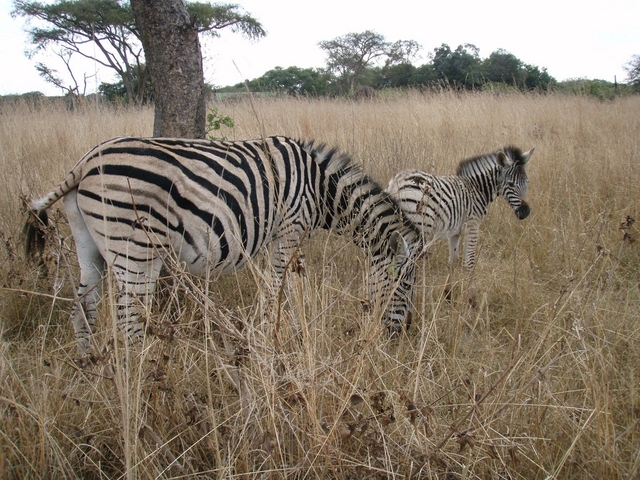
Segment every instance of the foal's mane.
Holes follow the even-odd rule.
[[[457,167],[456,174],[460,175],[466,172],[471,172],[478,171],[478,167],[487,166],[490,168],[501,167],[505,166],[504,160],[500,155],[501,152],[516,165],[520,164],[524,160],[522,151],[520,148],[512,146],[507,146],[502,149],[486,154],[484,154],[469,158],[460,161]]]

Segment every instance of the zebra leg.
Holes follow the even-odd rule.
[[[458,261],[459,257],[459,250],[460,234],[458,233],[450,236],[448,240],[449,244],[449,265],[452,266]]]
[[[118,289],[117,310],[118,324],[124,335],[129,346],[142,342],[144,336],[146,319],[156,282],[163,264],[160,257],[141,264],[125,260],[123,265],[114,265],[113,270]]]
[[[77,299],[72,308],[70,315],[70,319],[73,326],[77,345],[77,350],[80,363],[84,363],[90,355],[90,336],[93,331],[97,313],[96,307],[102,292],[102,283],[105,261],[98,247],[91,236],[86,224],[77,204],[77,190],[73,190],[64,197],[63,201],[74,240],[80,269],[80,279],[77,291]]]
[[[453,276],[454,268],[458,261],[459,257],[459,253],[460,233],[451,235],[448,239],[449,247],[449,272],[447,280],[445,287],[444,293],[447,300],[451,300],[453,284],[452,280]]]
[[[476,293],[475,276],[474,274],[476,262],[476,250],[479,233],[479,224],[475,222],[469,222],[465,234],[465,243],[464,247],[465,251],[464,264],[468,277],[468,298],[470,303],[475,306],[475,297]]]
[[[70,319],[74,329],[77,346],[77,351],[80,362],[84,362],[91,354],[90,343],[90,337],[93,332],[97,314],[97,304],[101,296],[102,290],[102,271],[92,265],[89,267],[81,267],[81,280],[77,290],[78,299],[74,304],[70,315]]]
[[[290,266],[296,251],[300,243],[300,233],[296,230],[292,228],[289,232],[273,240],[271,247],[271,269],[270,284],[268,290],[267,313],[278,319],[280,310],[284,295],[284,289],[288,267]]]

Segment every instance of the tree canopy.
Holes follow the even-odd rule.
[[[485,78],[490,82],[501,82],[510,85],[518,85],[523,83],[524,77],[523,62],[512,54],[502,49],[498,49],[490,54],[488,58],[483,62]]]
[[[68,71],[72,71],[71,60],[74,55],[85,57],[113,71],[120,80],[129,100],[140,104],[148,90],[148,75],[138,27],[135,22],[130,3],[124,0],[59,0],[51,4],[35,1],[15,0],[12,15],[39,21],[39,26],[33,26],[27,30],[33,47],[30,53],[31,58],[40,51],[49,49],[63,61]],[[228,28],[249,38],[256,39],[267,35],[261,24],[235,4],[213,4],[202,2],[187,3],[190,20],[198,32],[215,36],[223,29]],[[40,63],[39,70],[44,78],[71,93],[79,93],[79,83],[72,77],[72,83],[66,87],[54,69]]]
[[[456,87],[461,87],[473,89],[482,84],[483,75],[478,48],[471,44],[460,45],[453,52],[447,44],[442,44],[440,47],[436,48],[432,54],[432,64],[439,80],[441,84]]]
[[[247,82],[248,87],[253,91],[274,91],[294,95],[317,96],[326,94],[329,77],[325,71],[309,68],[305,69],[293,66],[285,69],[278,67],[268,71],[259,78]],[[237,84],[236,88],[244,88],[244,84]]]
[[[327,70],[335,76],[345,93],[353,93],[360,79],[368,67],[380,60],[384,60],[385,65],[388,66],[409,61],[421,47],[416,41],[401,40],[394,43],[388,42],[383,35],[370,31],[360,33],[350,33],[332,40],[319,43],[320,48],[327,53]]]

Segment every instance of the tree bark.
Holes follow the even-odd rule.
[[[205,100],[202,58],[197,29],[191,22],[187,8],[183,0],[130,0],[136,23],[139,29],[154,93],[155,110],[153,136],[160,137],[205,138],[206,105]]]

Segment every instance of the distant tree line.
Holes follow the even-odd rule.
[[[321,96],[353,95],[361,91],[410,88],[428,89],[486,90],[553,91],[588,95],[603,99],[612,98],[620,94],[640,93],[640,55],[635,55],[624,67],[627,72],[627,84],[602,80],[575,79],[559,82],[549,74],[546,68],[528,64],[503,49],[498,49],[485,58],[480,57],[479,49],[473,44],[460,45],[454,50],[446,43],[435,49],[429,54],[429,62],[416,67],[411,61],[420,46],[411,41],[387,42],[384,37],[374,32],[368,31],[357,34],[351,34],[318,44],[328,56],[326,68],[277,67],[254,79],[217,90],[221,92],[233,92],[247,89],[256,92],[275,92],[293,95]]]
[[[304,69],[295,66],[284,69],[279,67],[269,71],[260,77],[245,83],[253,91],[276,91],[291,94],[319,96],[352,94],[362,88],[369,87],[377,90],[391,88],[449,88],[465,90],[476,90],[490,87],[497,88],[508,86],[524,91],[538,90],[547,91],[558,83],[548,73],[546,69],[524,63],[514,55],[504,50],[497,50],[484,60],[480,57],[478,48],[471,44],[460,45],[454,50],[444,43],[430,54],[430,62],[416,67],[402,55],[396,62],[386,62],[382,65],[365,65],[353,83],[353,74],[349,89],[345,88],[344,71],[349,72],[349,68],[343,65],[338,74],[336,68]],[[238,84],[223,90],[241,89],[245,84]]]

